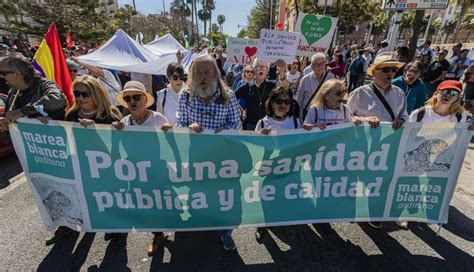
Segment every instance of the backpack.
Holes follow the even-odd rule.
[[[426,112],[426,111],[425,107],[421,107],[418,112],[417,115],[416,122],[421,122],[421,121],[423,118]],[[458,123],[461,121],[462,117],[462,113],[458,113],[455,115]]]

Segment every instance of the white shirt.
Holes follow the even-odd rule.
[[[314,125],[321,124],[328,125],[332,125],[344,123],[351,122],[350,111],[342,102],[338,109],[334,110],[329,108],[324,105],[321,105],[317,107],[311,107],[308,111],[304,123]],[[317,119],[316,116],[316,109],[317,111]]]
[[[157,92],[156,107],[156,111],[164,115],[172,125],[175,125],[177,120],[177,116],[176,115],[178,107],[178,99],[180,94],[182,93],[183,89],[181,89],[177,94],[176,92],[172,90],[170,85],[168,85],[168,87]],[[166,98],[164,108],[163,107],[163,101],[165,97],[165,93],[166,94]]]
[[[168,121],[165,116],[164,116],[160,113],[152,111],[152,115],[151,113],[148,118],[141,124],[137,124],[137,123],[131,120],[131,115],[128,115],[122,118],[121,122],[126,126],[136,125],[145,126],[160,126],[168,122]]]
[[[358,116],[363,117],[374,116],[378,117],[380,121],[389,122],[393,121],[389,113],[372,89],[371,87],[372,83],[370,84],[361,86],[350,93],[346,104],[349,109],[352,116]],[[404,120],[408,120],[408,116],[406,108],[407,104],[405,92],[395,85],[391,85],[390,90],[386,92],[379,90],[391,108],[396,118],[399,118]]]
[[[265,116],[265,117],[259,120],[255,128],[255,131],[259,131],[263,128],[271,128],[273,132],[274,131],[280,131],[292,129],[295,129],[295,118],[296,120],[296,128],[300,128],[301,126],[299,119],[292,116],[289,116],[283,120],[275,120],[274,118],[267,116]]]
[[[301,74],[298,70],[294,75],[289,72],[286,73],[286,76],[287,78],[290,83],[291,84],[295,83],[300,77]]]
[[[431,107],[425,107],[425,113],[421,121],[420,122],[432,123],[435,122],[457,122],[457,117],[453,114],[445,116],[442,116],[434,112]],[[416,109],[411,113],[409,118],[409,122],[417,122],[417,116],[420,109]],[[462,116],[460,122],[466,122],[466,115],[463,111]]]
[[[121,86],[117,81],[113,74],[109,71],[105,69],[103,69],[104,77],[99,77],[98,79],[99,81],[106,91],[109,97],[111,103],[115,106],[119,105],[119,104],[116,99],[117,94],[121,91],[122,87]]]

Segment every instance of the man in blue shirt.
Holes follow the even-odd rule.
[[[396,78],[392,81],[392,84],[400,88],[405,92],[407,99],[407,113],[410,114],[414,110],[419,108],[423,106],[426,100],[426,96],[427,92],[425,86],[423,82],[419,77],[424,66],[422,62],[418,61],[413,61],[408,63],[403,72],[403,75]]]

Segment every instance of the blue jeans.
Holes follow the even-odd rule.
[[[233,229],[226,229],[224,230],[218,230],[219,236],[222,237],[230,237],[232,235]]]

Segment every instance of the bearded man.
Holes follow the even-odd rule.
[[[189,72],[189,76],[186,88],[180,95],[178,100],[177,123],[177,127],[188,127],[198,134],[205,129],[212,129],[217,133],[224,129],[232,129],[237,130],[241,128],[239,105],[235,96],[226,86],[222,80],[217,64],[210,55],[206,55],[197,58],[192,65]],[[235,250],[235,244],[231,236],[233,230],[220,230],[219,234],[226,250]]]

